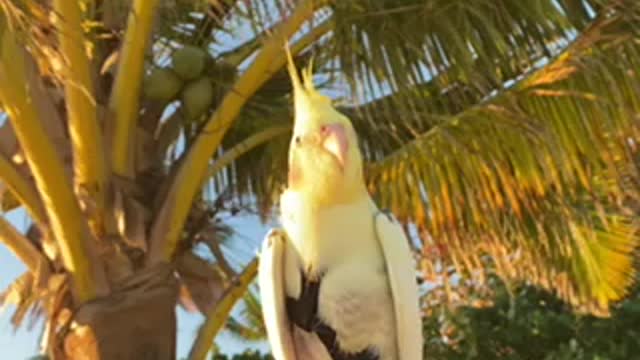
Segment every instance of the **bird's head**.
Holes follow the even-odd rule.
[[[347,202],[367,192],[363,181],[362,158],[358,145],[357,135],[349,119],[334,108],[330,98],[319,93],[313,85],[311,65],[303,70],[301,80],[287,48],[288,69],[293,86],[295,116],[293,133],[289,153],[289,188],[311,197],[314,202],[327,204]]]

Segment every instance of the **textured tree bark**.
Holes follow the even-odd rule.
[[[110,295],[85,304],[78,309],[69,332],[64,339],[63,360],[176,360],[176,320],[175,309],[178,291],[177,281],[170,266],[163,264],[135,275]]]

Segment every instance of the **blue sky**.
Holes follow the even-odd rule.
[[[23,360],[38,353],[38,339],[41,328],[40,323],[31,331],[20,329],[15,332],[9,320],[13,309],[9,308],[3,310],[0,315],[0,358],[4,360]],[[235,255],[231,263],[245,263],[256,253],[262,238],[267,231],[267,227],[263,226],[255,216],[244,216],[242,217],[228,218],[224,220],[234,227],[236,233],[227,250]],[[177,311],[178,317],[178,358],[186,357],[199,326],[204,318],[198,314],[190,314],[178,307]],[[5,289],[14,279],[25,271],[25,267],[9,252],[5,246],[0,245],[0,289]],[[228,334],[222,332],[217,339],[218,344],[225,353],[235,353],[241,351],[248,346],[257,347],[265,351],[265,344],[249,344],[241,342]],[[16,211],[5,215],[19,229],[23,230],[27,222],[23,211]]]

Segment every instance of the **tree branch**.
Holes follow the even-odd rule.
[[[196,339],[193,344],[189,354],[189,360],[204,360],[216,335],[226,322],[235,304],[244,294],[256,275],[258,267],[258,260],[254,258],[245,268],[238,278],[235,284],[231,286],[223,296],[221,300],[215,304],[209,311],[206,319],[204,323],[200,328]]]
[[[56,18],[58,37],[62,53],[66,62],[63,71],[65,82],[65,97],[68,116],[68,123],[73,151],[74,161],[75,182],[89,197],[94,203],[99,223],[103,217],[106,172],[101,130],[98,124],[94,90],[90,72],[90,65],[84,47],[86,42],[81,24],[81,13],[78,2],[65,0],[54,0],[54,8],[57,14]]]
[[[115,122],[112,136],[111,159],[113,169],[116,174],[127,177],[131,176],[133,171],[132,140],[135,135],[135,124],[138,114],[140,89],[143,77],[145,51],[150,36],[157,0],[134,0],[129,18],[116,77],[110,99],[109,108]]]
[[[86,301],[105,291],[106,287],[105,275],[90,247],[96,244],[89,243],[89,231],[70,185],[61,160],[42,126],[37,108],[33,103],[30,83],[26,74],[27,59],[24,49],[17,44],[13,32],[5,30],[2,34],[0,53],[0,99],[4,106],[20,144],[26,155],[51,224],[52,231],[59,244],[64,264],[74,280],[75,295],[79,301]]]
[[[268,39],[254,61],[249,67],[238,79],[231,90],[227,93],[216,111],[207,122],[186,156],[153,225],[151,236],[149,263],[167,260],[171,257],[175,249],[181,231],[195,195],[207,173],[207,165],[213,153],[219,146],[224,135],[239,113],[246,102],[273,74],[286,63],[282,47],[287,39],[295,33],[305,21],[311,18],[319,1],[306,0],[301,2],[289,17],[285,19],[275,28],[273,36]]]

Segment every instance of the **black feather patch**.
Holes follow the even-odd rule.
[[[368,349],[363,350],[357,353],[347,354],[340,349],[336,340],[336,333],[333,329],[319,319],[317,315],[318,311],[319,291],[322,277],[317,281],[312,281],[307,279],[304,273],[301,273],[301,293],[298,299],[287,297],[286,302],[287,315],[293,324],[308,332],[312,332],[316,333],[328,351],[333,360],[380,360],[379,355]]]
[[[312,332],[318,309],[318,304],[320,281],[308,281],[304,275],[302,275],[301,293],[299,299],[294,299],[290,297],[286,297],[286,302],[287,314],[289,318],[294,324],[308,332]]]

